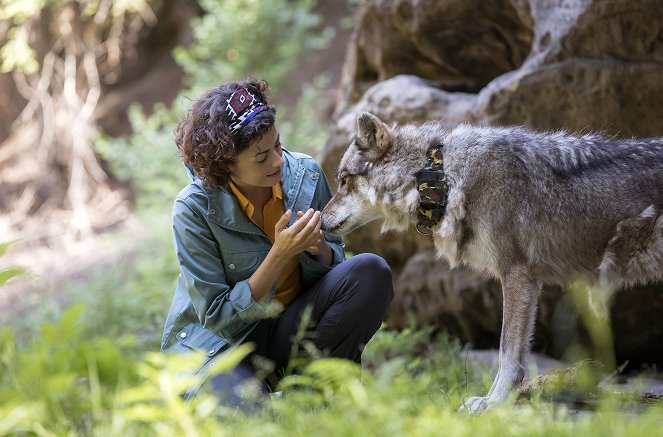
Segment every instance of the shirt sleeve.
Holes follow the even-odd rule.
[[[266,303],[270,301],[276,289],[272,289],[263,302],[254,301],[248,280],[241,281],[230,287],[227,281],[220,254],[219,242],[215,239],[202,212],[183,199],[177,199],[173,211],[173,234],[175,250],[180,266],[180,281],[184,283],[190,299],[201,324],[206,328],[226,338],[232,339],[237,337],[258,320],[268,316]]]

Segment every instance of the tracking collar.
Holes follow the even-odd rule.
[[[443,144],[439,144],[428,147],[426,154],[426,165],[416,173],[416,182],[419,195],[418,215],[416,228],[419,233],[423,235],[430,235],[432,232],[432,227],[438,224],[442,218],[446,208],[448,191],[448,187],[445,174],[443,168]]]

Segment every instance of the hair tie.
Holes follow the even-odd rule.
[[[231,133],[233,133],[237,131],[247,124],[257,114],[267,109],[265,105],[259,100],[249,91],[245,88],[241,88],[233,93],[226,101],[226,112],[230,118],[229,128]]]

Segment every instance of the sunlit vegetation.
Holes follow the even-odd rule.
[[[362,369],[347,361],[323,359],[298,361],[280,387],[284,395],[266,400],[260,408],[250,412],[220,405],[205,391],[188,403],[180,395],[190,383],[189,371],[199,363],[197,357],[167,356],[158,352],[161,331],[178,272],[171,245],[168,215],[174,197],[188,179],[177,158],[172,134],[175,122],[199,93],[222,80],[254,74],[271,81],[276,101],[294,85],[287,79],[302,60],[326,45],[333,31],[320,25],[313,0],[201,0],[204,14],[193,21],[194,41],[190,46],[178,48],[173,56],[186,72],[188,83],[175,102],[146,111],[135,105],[129,114],[134,134],[126,138],[94,137],[88,105],[97,105],[100,77],[112,70],[113,39],[126,20],[151,20],[148,1],[1,1],[0,21],[8,31],[0,50],[1,68],[23,78],[38,97],[22,116],[37,132],[33,151],[46,139],[54,142],[50,153],[65,150],[67,166],[89,164],[83,177],[93,180],[98,161],[90,159],[91,146],[108,164],[114,178],[129,184],[135,196],[134,212],[147,230],[138,248],[131,232],[111,235],[129,248],[116,259],[57,284],[57,300],[47,300],[7,318],[9,324],[0,328],[0,435],[25,436],[270,436],[464,436],[550,435],[561,436],[651,436],[663,434],[663,405],[642,403],[635,395],[616,395],[607,390],[593,392],[589,403],[546,396],[510,401],[477,416],[458,410],[465,397],[487,392],[494,372],[469,363],[466,346],[430,327],[415,326],[398,332],[385,325],[366,348]],[[316,118],[316,94],[330,84],[324,75],[310,83],[298,84],[299,103],[290,112],[278,110],[285,146],[316,155],[328,134]],[[83,44],[83,34],[67,33],[53,25],[62,46],[40,64],[27,39],[34,14],[46,9],[80,24],[92,37]],[[61,136],[47,136],[52,106],[62,104],[64,118],[60,121],[84,132],[74,149],[71,134],[78,130],[56,130]],[[86,43],[102,47],[104,62],[95,63],[81,51],[66,65],[66,52],[84,48]],[[241,347],[220,360],[215,371],[229,371],[248,350]],[[14,266],[0,266],[0,289],[26,272]],[[65,82],[73,76],[79,79],[76,99],[67,100]],[[83,207],[83,195],[73,189],[69,194],[72,208]],[[602,339],[599,326],[592,331],[594,338]],[[11,247],[0,243],[0,256]]]

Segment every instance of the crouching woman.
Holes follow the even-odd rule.
[[[344,358],[360,363],[362,349],[380,326],[393,293],[391,272],[384,259],[372,254],[360,254],[345,260],[341,238],[321,231],[320,212],[332,196],[328,183],[320,167],[311,157],[283,149],[275,120],[275,109],[268,103],[268,84],[257,79],[227,83],[212,89],[195,102],[187,116],[178,123],[175,142],[193,181],[178,194],[173,207],[173,236],[180,272],[175,292],[165,325],[162,343],[163,351],[198,352],[205,358],[199,373],[205,375],[215,358],[231,345],[250,342],[256,347],[231,374],[216,375],[207,383],[224,403],[240,404],[241,400],[236,389],[245,381],[259,379],[265,392],[275,387],[287,367],[292,347],[292,339],[298,328],[305,308],[310,307],[314,346],[328,356]],[[257,374],[257,364],[266,360],[272,364],[269,374]]]

